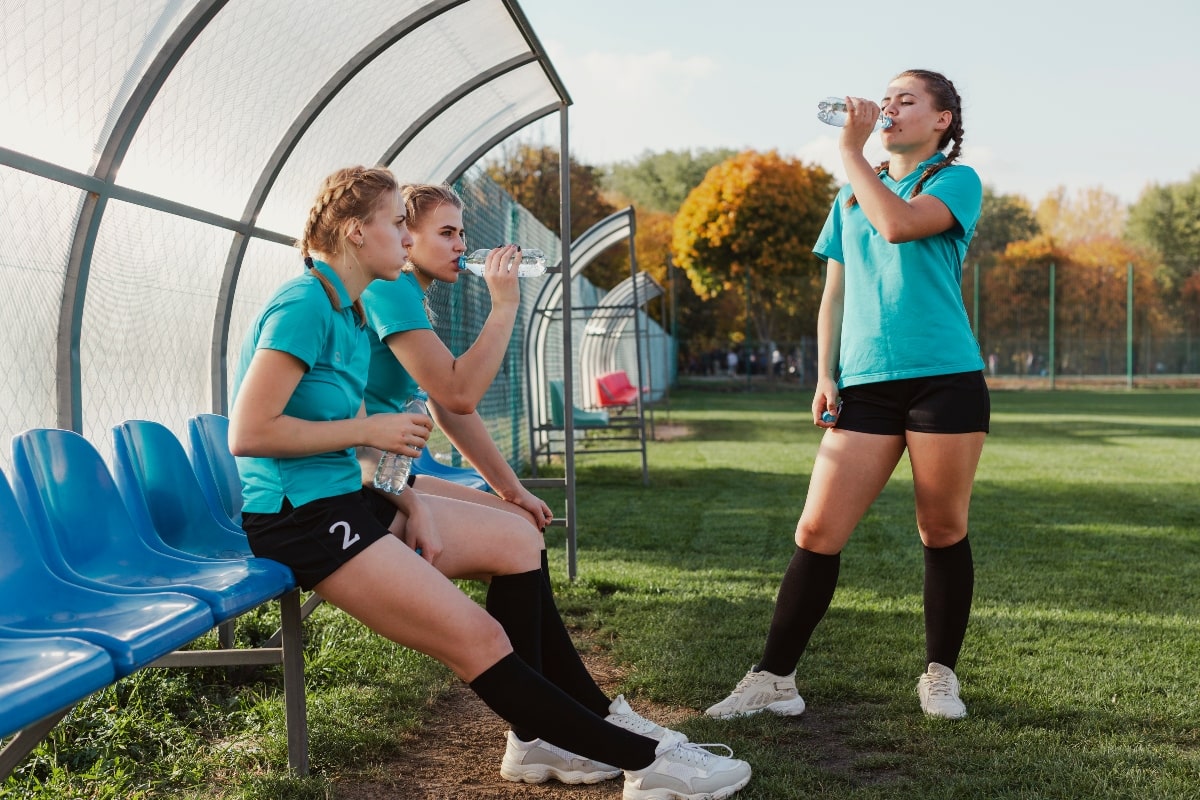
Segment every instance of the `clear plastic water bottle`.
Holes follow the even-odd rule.
[[[818,111],[817,118],[827,124],[838,127],[844,127],[847,117],[847,106],[844,98],[831,96],[824,99],[818,103]],[[885,129],[891,127],[893,123],[892,119],[881,113],[880,118],[876,125],[875,130]]]
[[[533,249],[522,250],[522,256],[518,271],[518,278],[535,277],[545,274],[547,267],[545,255],[541,250]],[[475,251],[468,255],[461,256],[459,260],[459,268],[481,276],[490,250],[481,249]]]
[[[412,465],[412,457],[385,451],[380,459],[373,478],[373,487],[392,494],[399,494],[407,488]],[[428,397],[427,393],[419,389],[405,404],[403,412],[413,414],[428,415],[427,401]]]

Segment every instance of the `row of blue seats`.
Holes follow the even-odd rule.
[[[128,421],[114,427],[113,470],[84,436],[61,429],[33,429],[13,437],[13,476],[0,475],[0,738],[15,735],[0,753],[0,781],[4,780],[76,702],[142,667],[283,663],[290,766],[301,775],[308,771],[298,590],[290,570],[274,561],[253,557],[240,526],[240,486],[227,442],[227,419],[216,415],[200,415],[188,421],[190,454],[169,430],[156,422]],[[237,616],[274,599],[281,601],[282,631],[262,648],[233,650],[230,626]],[[179,650],[216,626],[223,631],[220,650]]]

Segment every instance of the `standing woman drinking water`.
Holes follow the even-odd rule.
[[[669,733],[661,741],[628,731],[583,706],[529,667],[516,655],[503,627],[406,543],[429,524],[416,493],[401,493],[407,511],[364,486],[354,448],[365,445],[416,457],[430,432],[430,419],[420,414],[362,414],[369,355],[359,296],[372,280],[396,280],[412,243],[403,202],[393,175],[387,169],[357,167],[336,171],[323,182],[299,243],[309,270],[276,290],[249,330],[239,358],[230,421],[230,447],[237,458],[245,502],[243,522],[253,552],[291,567],[301,588],[312,591],[383,636],[442,661],[494,711],[512,724],[560,747],[625,771],[624,799],[727,797],[749,782],[750,768],[745,762],[716,755]],[[514,556],[509,571],[538,569],[536,550]]]
[[[767,710],[780,715],[799,715],[806,707],[795,686],[795,669],[813,631],[831,604],[838,576],[841,551],[907,449],[912,470],[917,526],[924,552],[925,669],[916,687],[925,714],[948,719],[966,717],[955,669],[969,617],[973,591],[973,563],[967,531],[972,484],[989,424],[990,405],[981,356],[961,299],[961,265],[980,214],[983,186],[972,168],[956,164],[964,134],[961,100],[951,81],[935,71],[908,70],[892,80],[880,105],[862,98],[847,98],[848,117],[840,138],[840,154],[850,183],[840,191],[813,251],[828,263],[818,320],[818,378],[812,408],[814,423],[826,429],[813,467],[806,502],[795,533],[796,550],[784,574],[762,657],[727,698],[706,711],[720,719]],[[880,134],[891,159],[874,169],[861,152],[882,113],[892,121]]]

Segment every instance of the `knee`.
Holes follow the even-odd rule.
[[[965,538],[967,533],[965,524],[961,524],[956,521],[948,520],[930,520],[919,523],[918,528],[922,543],[932,549],[939,549],[953,546]]]
[[[834,555],[841,551],[843,543],[831,536],[803,516],[797,524],[794,538],[797,547],[823,555]]]
[[[489,615],[484,614],[470,632],[470,641],[464,643],[446,658],[445,662],[458,677],[469,683],[514,650],[501,624]]]

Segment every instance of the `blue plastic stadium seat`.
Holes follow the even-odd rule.
[[[444,464],[437,460],[426,447],[413,462],[412,467],[413,474],[434,477],[468,487],[483,491],[490,492],[490,486],[478,471],[469,467],[456,467]]]
[[[230,452],[228,444],[229,419],[222,415],[203,413],[188,419],[188,454],[206,499],[213,508],[215,513],[223,513],[240,528],[241,523],[242,489],[235,459]]]
[[[131,596],[72,584],[53,572],[48,563],[57,546],[50,536],[36,535],[21,513],[7,479],[0,473],[0,634],[8,637],[31,638],[58,635],[74,637],[104,648],[110,653],[117,677],[122,677],[189,642],[211,629],[216,622],[208,604],[187,595],[163,590]]]
[[[276,564],[255,559],[239,560],[190,559],[168,555],[145,543],[155,536],[148,514],[131,515],[122,500],[118,488],[97,450],[78,433],[55,429],[31,429],[13,438],[14,486],[19,503],[31,526],[57,544],[49,553],[50,568],[66,581],[102,590],[132,594],[167,588],[201,599],[209,605],[217,622],[223,622],[291,589]]]
[[[114,682],[116,677],[111,656],[102,648],[79,639],[63,637],[18,639],[0,636],[0,737],[6,737],[46,717],[69,708],[92,693]]]
[[[248,558],[253,556],[243,530],[235,527],[225,514],[214,515],[204,495],[185,450],[170,430],[158,423],[144,420],[130,420],[113,427],[114,455],[114,477],[127,506],[135,515],[142,510],[148,512],[157,536],[147,544],[174,555],[182,553],[213,558]]]

